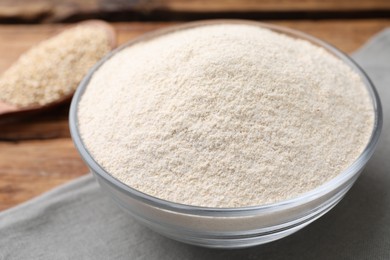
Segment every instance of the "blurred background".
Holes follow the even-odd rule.
[[[386,0],[283,0],[279,1],[273,0],[155,0],[32,0],[28,1],[18,0],[0,0],[0,21],[7,23],[38,23],[73,22],[93,18],[97,18],[112,21],[184,21],[198,19],[227,18],[264,19],[278,20],[283,19],[335,19],[384,18],[390,16],[390,1]]]

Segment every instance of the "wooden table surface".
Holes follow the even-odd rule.
[[[172,1],[152,1],[149,7],[145,5],[145,1],[130,1],[134,6],[126,6],[120,14],[122,18],[124,12],[129,11],[133,18],[135,12],[149,12],[149,16],[144,14],[136,17],[152,17],[151,13],[163,10],[174,15],[176,21],[153,21],[129,21],[112,23],[117,31],[119,43],[123,43],[148,31],[184,22],[187,14],[190,18],[193,13],[201,15],[207,13],[207,17],[236,17],[245,18],[262,17],[268,11],[276,16],[286,11],[286,15],[268,22],[293,28],[312,34],[331,43],[345,52],[351,53],[372,36],[383,29],[390,26],[390,1],[381,0],[361,1],[345,1],[340,6],[336,0],[320,1],[315,0],[301,1],[280,1],[291,3],[278,5],[270,1],[243,1],[241,5],[236,5],[237,1],[215,1],[210,6],[204,0],[190,1],[170,0]],[[69,135],[67,117],[69,105],[64,105],[49,112],[29,117],[19,121],[3,123],[0,126],[0,211],[9,208],[36,196],[56,186],[86,174],[88,170],[75,149]],[[8,24],[0,23],[0,74],[22,53],[35,44],[59,31],[68,24],[54,23],[50,21],[67,21],[78,12],[84,14],[106,14],[109,19],[118,20],[113,18],[123,2],[113,0],[111,8],[97,3],[108,2],[91,0],[88,5],[77,6],[73,5],[65,11],[47,1],[35,1],[40,4],[35,6],[31,2],[26,6],[17,5],[22,1],[0,0],[0,21],[7,21]],[[327,12],[340,12],[336,19],[331,15],[319,20],[309,20],[305,18],[312,12],[323,15]],[[296,19],[300,12],[305,13],[301,19]],[[292,19],[285,19],[290,13],[294,14]],[[76,17],[83,20],[83,14]],[[348,19],[339,18],[344,14]],[[65,0],[56,2],[64,4]],[[18,22],[10,24],[9,20]],[[42,15],[48,11],[50,15]]]

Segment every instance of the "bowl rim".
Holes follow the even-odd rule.
[[[293,29],[277,25],[248,20],[226,19],[221,19],[217,20],[206,20],[195,22],[186,23],[181,25],[172,26],[147,33],[124,44],[112,51],[104,57],[93,67],[89,71],[80,83],[75,93],[71,103],[69,115],[69,124],[71,136],[76,147],[82,158],[93,172],[104,179],[108,183],[133,198],[139,200],[152,206],[172,211],[188,214],[206,216],[220,216],[225,217],[235,215],[243,216],[263,213],[270,213],[301,205],[317,199],[336,189],[344,184],[360,172],[372,155],[379,138],[383,123],[382,107],[378,93],[370,79],[360,66],[346,54],[330,44],[306,33]],[[78,104],[87,87],[89,82],[93,75],[104,63],[122,50],[135,44],[152,39],[156,38],[163,35],[191,28],[218,24],[243,24],[261,27],[295,38],[302,39],[321,47],[347,64],[351,69],[359,74],[368,92],[373,105],[374,115],[374,122],[371,135],[368,143],[360,155],[350,166],[335,177],[316,188],[293,198],[274,203],[250,206],[229,208],[223,208],[198,206],[183,204],[166,200],[146,194],[131,187],[120,181],[103,169],[93,158],[85,146],[80,135],[78,127]]]

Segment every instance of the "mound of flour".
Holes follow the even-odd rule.
[[[223,25],[211,25],[179,31],[128,47],[116,54],[94,74],[79,104],[78,117],[82,140],[96,161],[113,176],[128,185],[144,193],[170,201],[192,205],[212,207],[238,207],[272,203],[291,198],[315,188],[335,177],[349,166],[360,154],[368,142],[373,128],[374,113],[368,93],[359,76],[346,65],[323,49],[303,40],[298,40],[251,25],[227,24]]]

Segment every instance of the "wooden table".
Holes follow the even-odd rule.
[[[119,43],[123,43],[137,36],[149,31],[179,23],[171,20],[185,20],[186,17],[197,18],[223,17],[258,18],[263,21],[262,17],[271,18],[273,23],[301,30],[328,41],[346,52],[351,53],[372,36],[390,25],[390,1],[383,0],[357,1],[345,1],[339,5],[337,0],[321,1],[314,0],[300,1],[283,1],[280,5],[272,4],[272,1],[241,1],[239,5],[234,1],[214,1],[211,6],[204,0],[192,1],[151,1],[151,5],[143,6],[144,1],[129,1],[133,3],[123,9],[123,1],[113,1],[112,7],[108,4],[99,6],[96,1],[84,1],[90,4],[71,5],[65,11],[57,6],[65,1],[57,1],[58,5],[54,5],[49,1],[32,1],[27,5],[18,5],[19,1],[0,0],[0,21],[35,22],[31,24],[0,24],[0,72],[5,70],[21,53],[33,45],[62,29],[66,25],[59,23],[51,23],[55,21],[68,21],[75,17],[79,20],[88,17],[105,17],[112,20],[124,20],[124,14],[131,13],[129,21],[135,18],[166,21],[130,22],[113,22],[118,34]],[[42,193],[56,186],[86,174],[88,170],[75,149],[69,135],[67,118],[68,104],[54,110],[19,121],[0,125],[0,210],[7,209]],[[316,20],[297,19],[318,16],[325,19]],[[171,19],[164,19],[164,15],[171,14]],[[32,2],[41,4],[35,6]],[[349,19],[343,19],[342,15]]]

